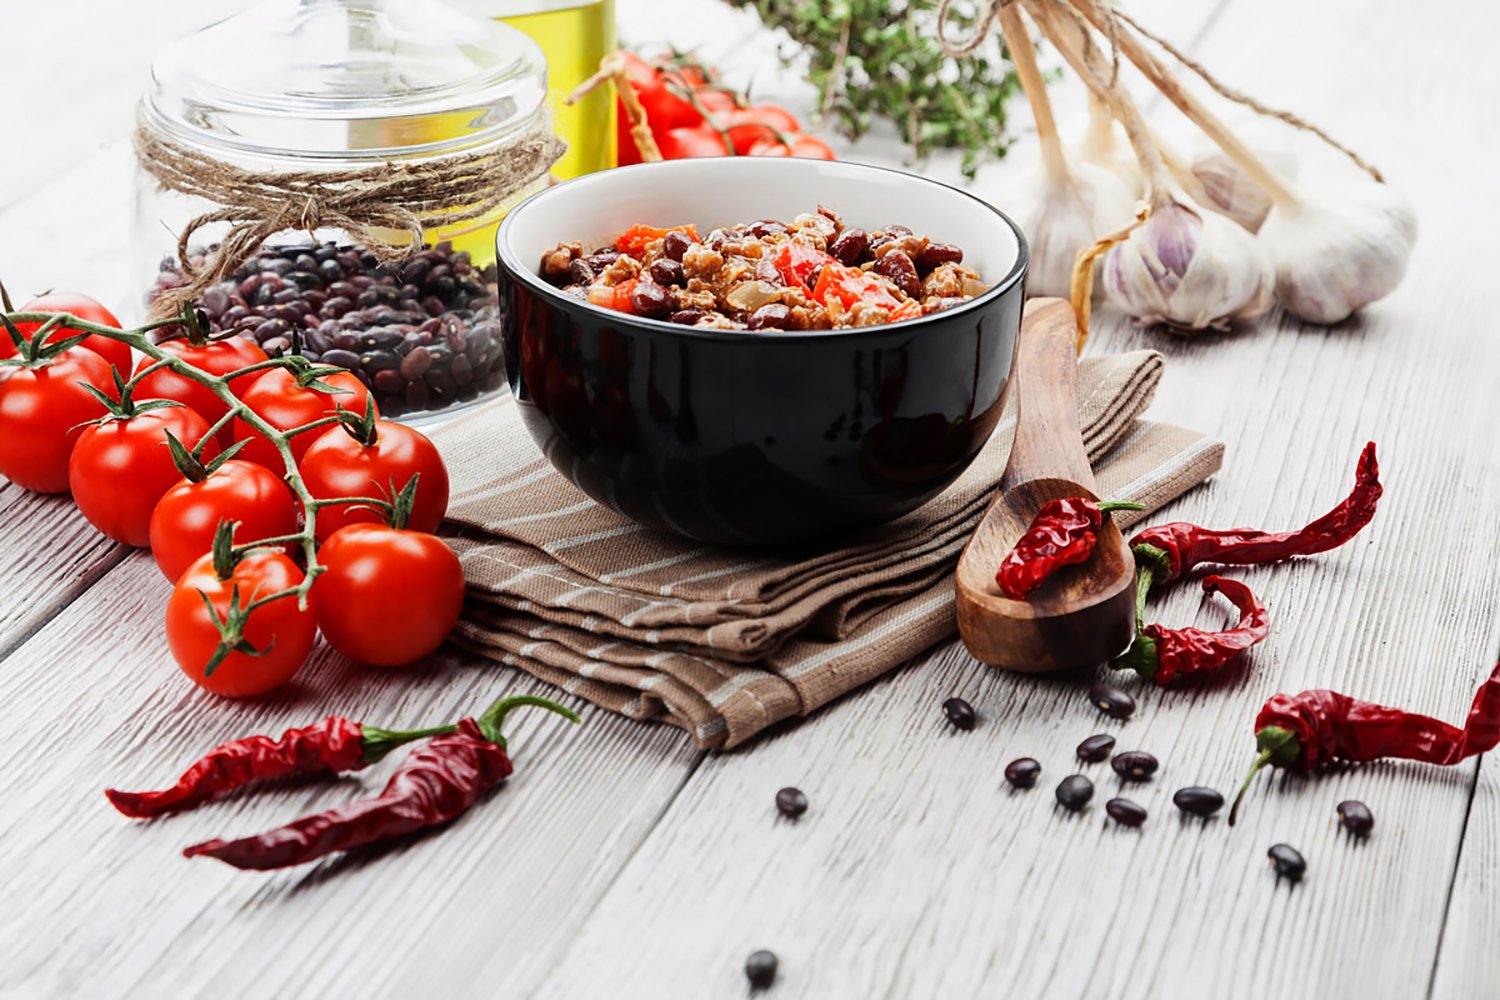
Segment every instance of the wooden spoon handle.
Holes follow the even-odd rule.
[[[1043,478],[1069,479],[1095,494],[1097,487],[1082,439],[1077,412],[1078,377],[1075,316],[1069,303],[1059,298],[1041,298],[1028,301],[1018,340],[1016,362],[1017,428],[1009,460],[1000,484],[1001,494],[1020,484]]]

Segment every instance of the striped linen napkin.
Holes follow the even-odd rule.
[[[454,641],[488,658],[515,666],[616,712],[681,725],[701,748],[733,748],[779,720],[809,713],[955,634],[952,568],[999,484],[1015,422],[1007,416],[980,457],[952,487],[916,512],[822,550],[764,552],[715,548],[644,528],[590,499],[552,469],[528,436],[510,396],[446,424],[433,434],[454,479],[445,535],[463,560],[471,595]],[[1079,409],[1085,441],[1103,497],[1144,503],[1148,512],[1114,514],[1123,528],[1205,479],[1219,468],[1224,446],[1193,431],[1140,419],[1162,375],[1162,356],[1153,350],[1083,359],[1080,364]]]

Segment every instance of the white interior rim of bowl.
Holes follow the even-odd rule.
[[[752,338],[808,338],[857,335],[900,327],[914,329],[922,324],[955,317],[982,306],[1005,293],[1022,279],[1030,252],[1022,229],[1004,212],[967,191],[895,168],[840,161],[746,157],[694,159],[632,165],[586,175],[549,187],[529,197],[509,213],[497,231],[497,253],[501,266],[538,291],[621,322],[713,339]],[[709,175],[726,170],[725,163],[740,171],[802,173],[830,170],[882,179],[899,178],[898,183],[924,186],[938,197],[961,199],[991,218],[1015,241],[1014,258],[1005,274],[980,295],[959,305],[914,319],[866,327],[806,331],[725,329],[682,325],[611,310],[568,295],[543,280],[537,272],[539,261],[525,262],[512,244],[513,229],[526,223],[526,213],[555,199],[571,197],[580,190],[618,186],[625,192],[643,170]],[[579,231],[559,232],[543,249],[589,234]],[[728,211],[726,223],[752,221],[767,215]],[[596,226],[595,235],[622,231],[630,222],[614,227]],[[888,221],[905,224],[924,236],[921,226],[899,218]],[[816,200],[803,199],[803,212],[816,207]],[[639,211],[633,221],[651,224],[654,220],[639,217]],[[839,212],[839,205],[828,205]]]

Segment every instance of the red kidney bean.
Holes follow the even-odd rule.
[[[747,322],[748,328],[752,330],[769,329],[785,329],[791,321],[791,309],[783,303],[773,302],[760,307],[753,312]]]
[[[894,249],[879,258],[875,265],[876,272],[886,276],[905,294],[910,298],[919,299],[921,295],[921,283],[916,267],[907,253],[898,249]]]
[[[667,233],[663,240],[663,254],[669,259],[680,262],[686,251],[692,244],[692,240],[681,232],[674,230]]]
[[[941,243],[929,243],[920,253],[916,263],[924,270],[931,270],[943,263],[961,263],[965,254],[961,248],[951,244]]]
[[[668,258],[660,258],[652,262],[649,268],[649,274],[653,281],[660,285],[665,286],[682,285],[685,280],[685,273],[682,263]]]
[[[670,311],[672,303],[671,297],[662,286],[652,282],[640,281],[632,288],[629,297],[632,310],[638,315],[655,318],[661,316]]]
[[[847,266],[855,266],[868,251],[870,242],[868,235],[862,228],[850,227],[839,234],[828,246],[828,253]]]

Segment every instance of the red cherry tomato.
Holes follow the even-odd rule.
[[[237,336],[198,344],[182,339],[167,340],[158,345],[162,350],[212,375],[220,376],[268,359],[267,354],[252,341]],[[227,406],[204,385],[163,368],[147,376],[135,387],[134,394],[139,399],[155,398],[178,400],[198,413],[211,425],[227,413]],[[229,387],[239,395],[263,373],[257,372],[234,379]],[[233,442],[233,427],[225,427],[219,432],[218,441],[222,448]],[[137,375],[155,362],[149,357],[142,360],[134,370]]]
[[[251,552],[240,561],[227,580],[221,580],[214,571],[212,556],[204,556],[192,564],[176,583],[166,607],[166,631],[170,650],[178,665],[194,684],[223,697],[248,697],[269,692],[291,678],[304,662],[316,636],[316,605],[311,598],[306,611],[299,610],[295,595],[269,602],[251,612],[243,628],[243,638],[263,655],[232,651],[209,676],[204,672],[220,641],[220,633],[203,600],[206,596],[220,622],[228,618],[233,594],[237,588],[241,610],[255,600],[294,587],[303,580],[303,572],[283,553]]]
[[[416,475],[420,475],[409,525],[414,531],[435,532],[446,512],[449,496],[449,477],[442,459],[433,443],[422,433],[392,421],[375,421],[376,441],[365,446],[343,427],[332,427],[313,442],[298,465],[304,484],[315,498],[395,496]],[[322,542],[345,525],[356,523],[380,523],[383,519],[376,510],[355,505],[333,505],[317,510],[316,537]]]
[[[205,437],[210,427],[200,415],[183,405],[142,412],[126,419],[114,419],[84,428],[73,449],[68,466],[69,485],[75,502],[88,521],[107,536],[130,545],[144,547],[150,543],[150,519],[159,500],[181,476],[173,462],[164,434],[170,430],[190,451]],[[217,446],[211,441],[205,449],[205,459],[217,454]]]
[[[346,392],[331,394],[298,385],[295,377],[284,368],[273,368],[264,373],[240,394],[241,401],[280,432],[308,424],[333,413],[337,407],[359,414],[364,412],[369,395],[368,390],[356,377],[346,371],[324,376],[318,380]],[[233,440],[249,442],[235,457],[258,463],[279,474],[284,471],[284,463],[273,445],[239,417],[233,421]],[[294,436],[290,441],[294,457],[299,462],[319,432],[313,431]]]
[[[652,131],[660,133],[672,128],[697,125],[701,120],[701,116],[688,101],[672,92],[668,81],[680,87],[687,83],[680,76],[664,74],[645,60],[632,53],[622,52],[626,73],[642,104]]]
[[[776,105],[760,104],[734,110],[728,117],[727,124],[731,142],[737,154],[748,154],[755,143],[762,140],[777,141],[777,132],[792,134],[800,133],[800,124],[788,111]]]
[[[69,349],[38,368],[0,367],[0,474],[26,489],[44,493],[67,493],[69,459],[83,424],[104,414],[106,408],[83,387],[84,382],[102,391],[114,389],[109,363],[95,353],[78,347]]]
[[[694,90],[694,99],[720,124],[726,126],[739,107],[734,95],[722,89],[707,87],[701,87]]]
[[[731,154],[722,137],[711,125],[704,124],[693,128],[674,128],[656,137],[663,158],[669,160],[722,156]]]
[[[422,532],[394,529],[385,525],[355,524],[339,529],[323,544],[318,559],[327,569],[317,580],[319,626],[332,647],[354,660],[378,666],[399,666],[413,662],[435,651],[457,622],[464,598],[464,575],[458,557],[439,537]]]
[[[231,458],[198,483],[184,478],[165,492],[150,516],[149,535],[151,550],[160,570],[174,583],[192,563],[211,551],[215,534],[221,519],[239,524],[233,535],[236,544],[246,544],[260,539],[290,535],[298,532],[298,508],[291,492],[281,479],[263,466]]]
[[[120,329],[121,325],[117,318],[96,300],[79,293],[60,292],[47,294],[28,301],[19,311],[28,312],[69,313],[89,322]],[[98,335],[88,335],[80,345],[104,358],[124,376],[131,371],[132,351],[128,344]],[[16,350],[8,335],[0,332],[0,358],[15,356]],[[37,323],[17,323],[17,327],[24,336],[30,337],[43,324]],[[75,335],[64,328],[59,328],[48,336],[47,342],[51,343]]]
[[[763,139],[751,145],[748,156],[785,156],[829,160],[836,159],[833,150],[820,140],[811,136],[799,134],[790,137],[790,146],[775,139]]]

